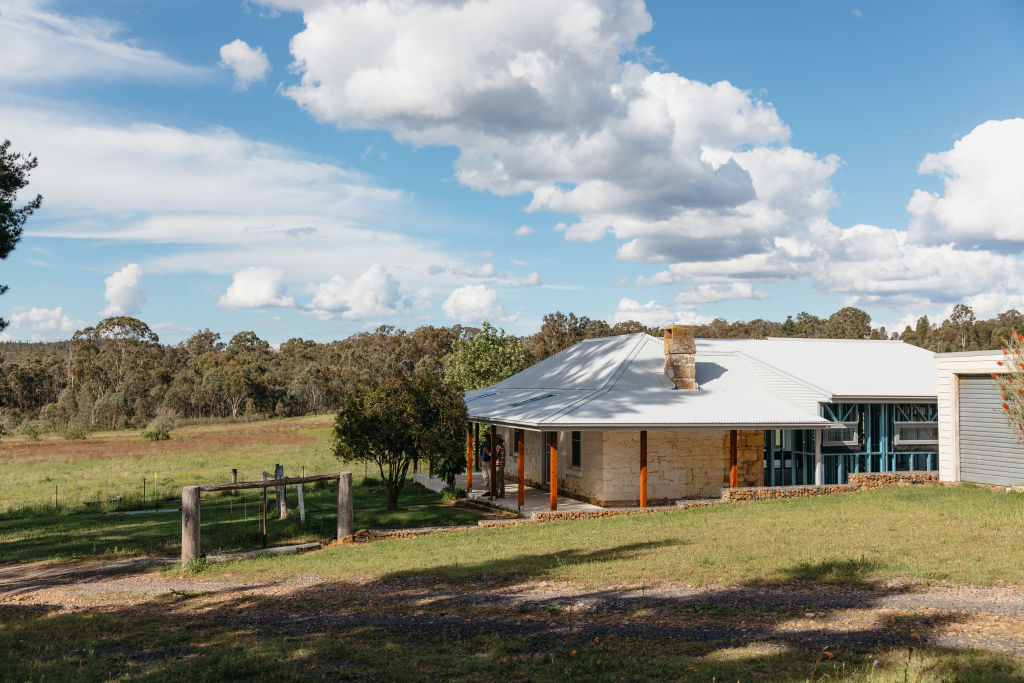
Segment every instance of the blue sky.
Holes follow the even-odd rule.
[[[923,313],[940,317],[963,300],[983,316],[1024,304],[1020,257],[1024,226],[1024,8],[1018,2],[738,2],[477,0],[473,2],[270,0],[263,2],[54,2],[13,0],[0,16],[0,135],[41,160],[30,188],[46,197],[0,277],[12,290],[0,300],[10,339],[58,339],[109,314],[137,315],[171,344],[206,326],[227,336],[248,328],[274,343],[296,336],[326,341],[376,326],[494,322],[516,333],[532,332],[545,313],[562,310],[615,321],[634,318],[652,325],[714,318],[782,318],[803,309],[824,316],[844,305],[858,305],[891,329]]]

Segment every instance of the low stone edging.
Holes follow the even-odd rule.
[[[877,489],[886,487],[913,484],[938,484],[938,474],[934,472],[911,471],[909,472],[855,473],[849,475],[847,484],[827,485],[806,485],[771,487],[749,487],[726,489],[722,491],[721,498],[723,502],[736,502],[790,498],[811,497]]]

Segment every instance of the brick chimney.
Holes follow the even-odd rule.
[[[687,390],[697,390],[695,374],[695,344],[693,327],[679,324],[664,326],[664,346],[665,362],[664,367],[666,375],[673,381],[676,389]]]

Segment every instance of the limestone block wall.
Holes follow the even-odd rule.
[[[559,432],[558,453],[558,463],[559,493],[591,502],[601,500],[603,496],[603,439],[602,432],[581,432],[581,463],[579,468],[571,467],[571,432]]]
[[[681,498],[715,498],[728,486],[730,437],[728,430],[648,431],[648,504],[661,504]],[[639,502],[640,486],[639,431],[603,432],[603,495],[600,500],[606,505],[634,505]],[[737,433],[738,486],[759,486],[763,484],[763,435],[761,431],[745,430]]]

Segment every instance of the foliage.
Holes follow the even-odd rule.
[[[992,373],[992,378],[999,389],[1002,402],[1001,406],[1011,430],[1016,436],[1019,443],[1024,444],[1024,334],[1018,333],[1016,329],[1011,329],[1006,345],[1001,349],[1005,357],[997,363],[1007,372]]]
[[[77,332],[71,341],[44,343],[0,342],[0,419],[10,431],[26,420],[35,420],[58,435],[74,424],[88,430],[146,428],[163,410],[183,420],[221,418],[243,420],[335,412],[347,392],[358,386],[377,383],[396,375],[458,378],[470,387],[502,377],[515,366],[515,338],[486,324],[482,329],[423,326],[409,332],[388,325],[325,344],[299,338],[288,339],[276,350],[250,330],[239,333],[225,343],[215,331],[201,330],[175,346],[162,344],[143,321],[122,316],[109,318]],[[803,311],[781,323],[761,319],[728,321],[719,318],[695,327],[695,336],[707,338],[749,338],[782,337],[898,339],[937,352],[999,348],[1012,329],[1024,330],[1024,314],[1012,309],[986,320],[978,319],[968,305],[958,304],[948,319],[936,324],[922,315],[915,326],[891,335],[884,327],[870,328],[870,318],[865,311],[850,306],[824,318]],[[629,321],[612,325],[570,313],[547,314],[539,331],[518,340],[525,368],[582,340],[618,334],[647,333],[660,337],[662,330]],[[472,370],[477,356],[484,360],[483,367]],[[496,361],[487,351],[496,349]]]
[[[140,436],[141,440],[148,441],[159,441],[168,440],[172,437],[167,429],[152,427],[144,430]]]
[[[87,439],[88,433],[85,429],[78,426],[72,426],[63,432],[62,437],[66,440],[82,440]]]
[[[37,425],[28,421],[22,423],[19,429],[19,433],[26,438],[32,441],[38,441],[41,439],[42,431]]]
[[[10,140],[5,139],[0,145],[0,260],[6,259],[20,240],[26,219],[42,205],[42,196],[38,194],[21,207],[14,208],[18,193],[28,185],[28,177],[38,164],[38,159],[30,155],[26,156],[12,151]],[[0,317],[0,331],[7,327],[8,322]],[[0,296],[8,290],[8,285],[0,285]]]
[[[506,334],[504,330],[493,327],[489,322],[485,321],[480,331],[465,330],[462,337],[454,341],[445,372],[445,379],[460,385],[466,390],[474,390],[489,386],[515,374],[521,370],[524,362],[524,354],[520,342],[514,336]]]
[[[457,500],[464,499],[467,497],[467,493],[465,489],[455,487],[454,485],[449,485],[440,492],[441,500],[445,502],[453,502]]]
[[[406,482],[409,467],[413,460],[422,459],[435,463],[435,467],[449,467],[451,458],[461,458],[461,446],[468,424],[462,392],[458,386],[427,376],[407,377],[396,375],[383,382],[355,388],[345,396],[336,417],[334,452],[339,459],[350,462],[366,461],[376,465],[387,494],[387,509],[396,510],[399,495]]]

